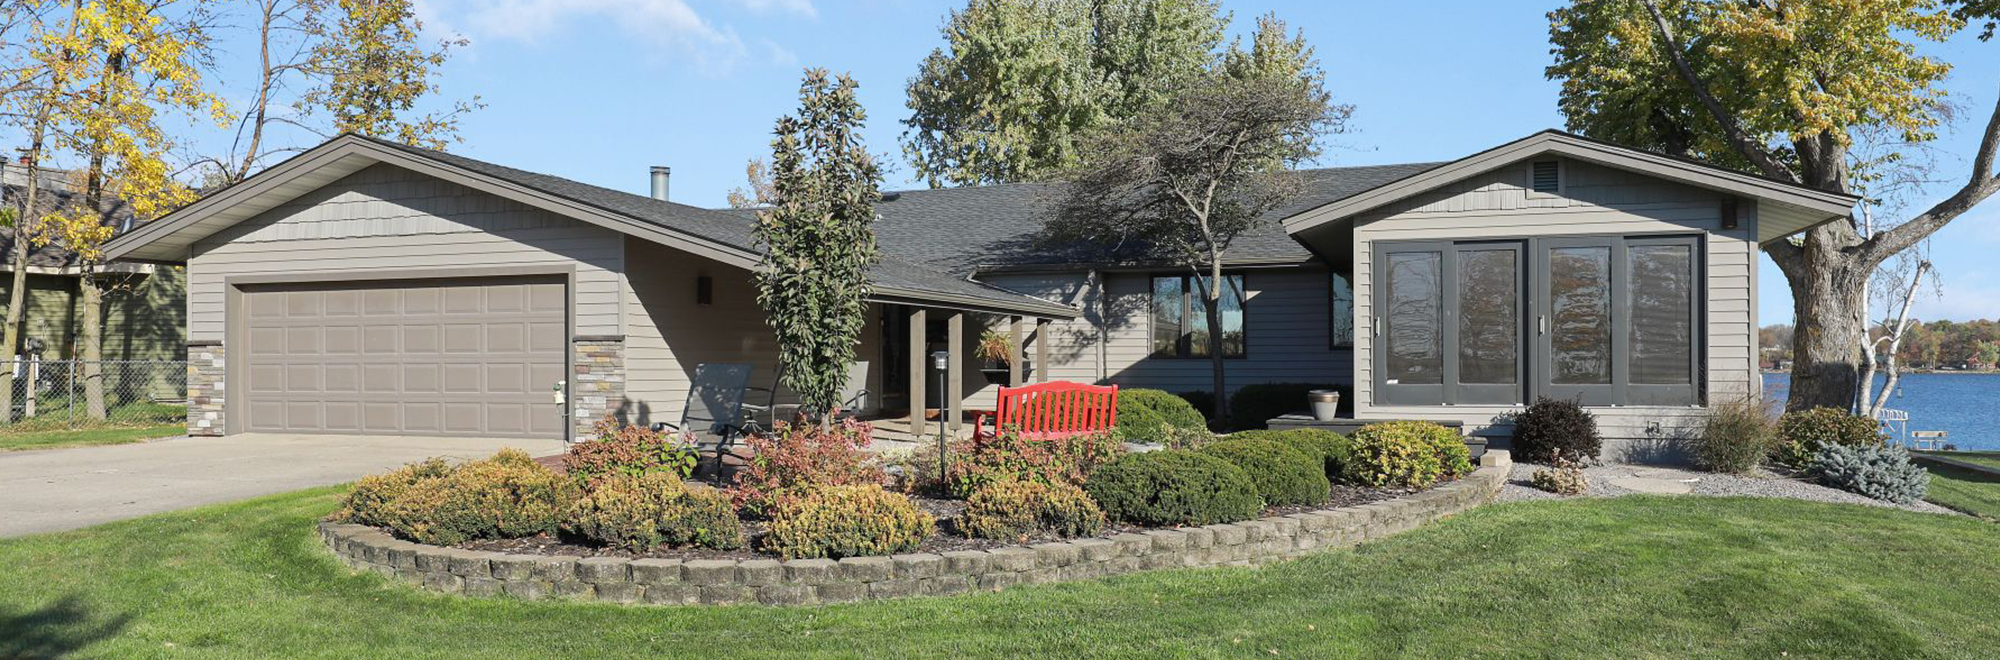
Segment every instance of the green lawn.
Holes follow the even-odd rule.
[[[1993,520],[2000,521],[2000,477],[1955,467],[1924,463],[1924,467],[1930,471],[1932,478],[1926,500],[1950,508]]]
[[[2000,468],[2000,452],[1976,451],[1955,451],[1953,452],[1919,452],[1923,454],[1958,460],[1964,462],[1993,467]]]
[[[473,600],[430,594],[343,570],[312,539],[311,524],[335,505],[335,489],[321,489],[0,543],[0,658],[52,656],[71,651],[90,657],[391,658],[900,658],[1157,657],[1918,658],[1987,657],[2000,641],[1990,608],[2000,600],[2000,526],[1967,518],[1779,500],[1631,497],[1491,506],[1381,543],[1260,569],[1181,570],[967,596],[810,608],[657,608]]]
[[[48,430],[28,432],[0,431],[0,451],[61,448],[68,447],[133,443],[145,440],[182,435],[187,432],[186,424],[173,424],[137,427],[122,427],[80,430]]]

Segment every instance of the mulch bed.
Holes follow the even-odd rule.
[[[587,542],[558,535],[540,535],[530,538],[473,541],[455,546],[463,549],[531,555],[558,556],[680,559],[747,559],[776,558],[771,554],[756,550],[768,530],[768,522],[747,519],[743,523],[748,545],[738,550],[663,547],[637,553],[591,545]],[[954,522],[964,508],[964,501],[920,496],[911,496],[917,507],[939,520],[938,530],[912,552],[937,553],[965,550],[984,550],[1016,545],[1065,540],[1052,535],[1034,536],[1012,540],[969,539],[953,532]],[[1296,505],[1265,508],[1258,517],[1269,517],[1378,502],[1417,493],[1423,489],[1378,489],[1334,484],[1330,501],[1322,505]],[[1108,537],[1127,532],[1144,532],[1146,527],[1113,524],[1098,537]]]

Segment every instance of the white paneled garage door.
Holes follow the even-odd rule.
[[[248,380],[242,429],[254,432],[279,432],[561,438],[561,411],[551,400],[552,385],[564,379],[567,338],[567,294],[560,278],[492,278],[245,286],[235,329],[243,333],[242,348],[230,347],[230,357],[245,356],[240,376]]]

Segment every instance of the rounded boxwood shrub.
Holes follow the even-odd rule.
[[[1781,416],[1778,423],[1779,444],[1774,459],[1783,464],[1794,467],[1807,467],[1822,448],[1829,446],[1860,447],[1874,447],[1883,445],[1885,441],[1879,422],[1832,407],[1821,407],[1804,411],[1788,412]]]
[[[1600,457],[1602,440],[1593,415],[1584,409],[1577,401],[1553,399],[1542,396],[1515,417],[1512,438],[1513,460],[1542,464],[1555,464],[1558,458],[1577,462]]]
[[[405,538],[433,545],[453,545],[474,539],[522,538],[556,531],[579,492],[575,482],[536,463],[522,451],[508,449],[484,460],[469,462],[451,469],[443,476],[413,481],[375,514],[377,520]]]
[[[1345,462],[1350,451],[1350,442],[1347,436],[1326,429],[1301,428],[1284,430],[1254,430],[1240,431],[1226,436],[1227,440],[1248,439],[1268,440],[1277,442],[1322,460],[1324,473],[1330,481],[1338,479],[1341,472],[1341,465]]]
[[[383,474],[366,476],[356,482],[343,500],[343,507],[331,517],[338,521],[380,527],[390,527],[390,504],[414,487],[426,482],[439,480],[450,474],[454,468],[442,458],[432,458]]]
[[[886,555],[914,550],[935,530],[935,520],[921,511],[904,495],[890,492],[876,484],[815,487],[798,497],[779,499],[774,507],[768,534],[764,539],[765,549],[788,559]]]
[[[1266,504],[1271,506],[1316,505],[1326,502],[1330,493],[1330,483],[1325,474],[1323,456],[1316,453],[1310,454],[1274,441],[1257,439],[1230,439],[1207,445],[1197,451],[1228,461],[1244,471]]]
[[[1015,540],[1037,533],[1046,533],[1065,538],[1093,535],[1102,531],[1107,523],[1105,513],[1081,488],[1067,483],[1052,484],[1033,481],[1009,480],[989,484],[972,495],[958,521],[959,530],[968,537],[1003,540]]]
[[[1110,518],[1146,525],[1198,525],[1245,520],[1256,516],[1261,509],[1262,503],[1249,477],[1239,468],[1222,459],[1192,451],[1163,450],[1125,455],[1093,473],[1084,488]]]
[[[1163,390],[1139,388],[1121,389],[1117,392],[1117,414],[1116,431],[1121,439],[1132,442],[1168,444],[1180,435],[1199,432],[1205,434],[1207,430],[1206,418],[1183,398]]]
[[[663,545],[692,546],[720,549],[735,549],[744,546],[743,527],[727,495],[713,489],[692,489],[671,472],[650,472],[638,475],[617,474],[601,477],[591,491],[578,499],[567,516],[564,528],[574,534],[611,547],[637,552]]]
[[[1371,424],[1357,430],[1350,440],[1350,459],[1343,466],[1343,481],[1373,487],[1397,487],[1420,488],[1432,485],[1440,478],[1470,472],[1469,454],[1458,434],[1449,428],[1431,422],[1417,421],[1397,421]]]
[[[1825,484],[1872,498],[1906,505],[1926,496],[1930,478],[1929,471],[1911,462],[1907,449],[1890,446],[1854,446],[1828,444],[1818,449],[1808,467]]]

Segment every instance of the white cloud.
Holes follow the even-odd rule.
[[[496,0],[481,2],[474,0],[426,0],[424,9],[439,24],[461,29],[476,39],[510,40],[533,44],[550,33],[582,23],[607,24],[669,52],[701,73],[724,75],[748,57],[751,51],[732,26],[717,23],[696,10],[687,0]],[[818,14],[810,0],[726,0],[744,9],[761,14],[779,14],[811,18]],[[759,40],[765,55],[780,63],[793,59],[790,52],[767,40]]]

